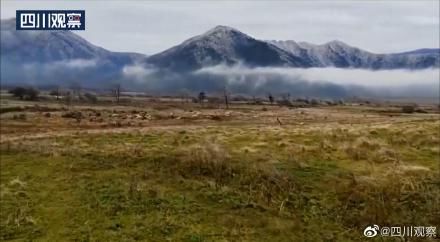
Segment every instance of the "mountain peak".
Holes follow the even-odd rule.
[[[204,66],[209,66],[221,64],[231,65],[239,63],[251,66],[288,66],[309,67],[308,63],[305,63],[281,49],[264,41],[258,40],[231,27],[219,25],[202,34],[189,39],[178,45],[165,51],[152,56],[148,59],[152,63],[156,63],[156,65],[173,69],[184,70],[200,68]]]
[[[241,32],[231,27],[222,25],[218,25],[216,26],[215,27],[211,29],[206,32],[208,35],[208,33],[223,32]]]
[[[219,25],[209,30],[200,36],[206,36],[210,37],[223,38],[233,36],[240,36],[238,35],[244,36],[248,36],[238,30],[228,26]]]
[[[323,45],[332,46],[348,47],[350,47],[349,45],[339,40],[333,40],[329,42],[328,42],[325,44]]]
[[[230,42],[234,40],[232,39],[243,39],[250,38],[250,37],[243,33],[231,27],[220,25],[217,26],[200,35],[198,35],[189,39],[185,40],[182,44],[184,45],[188,45],[196,43],[201,41],[204,42],[209,42],[213,41],[217,43],[222,42]]]

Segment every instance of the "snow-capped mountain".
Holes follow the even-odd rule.
[[[55,31],[51,32],[45,31],[34,32],[28,31],[2,31],[1,39],[2,43],[1,47],[2,55],[10,55],[10,60],[22,62],[47,62],[60,61],[72,59],[94,59],[104,61],[108,61],[116,63],[128,63],[144,56],[136,53],[130,53],[112,52],[92,44],[72,32],[64,31]]]
[[[262,41],[249,36],[233,28],[225,26],[218,26],[203,34],[189,39],[178,45],[148,58],[148,63],[153,64],[161,68],[167,68],[175,70],[193,70],[203,67],[221,64],[232,65],[240,63],[251,67],[266,66],[279,66],[303,68],[314,67],[363,68],[368,69],[417,69],[433,67],[440,67],[440,60],[439,49],[423,49],[403,53],[389,54],[376,54],[357,48],[336,40],[321,45],[317,45],[305,42],[296,42],[291,40],[283,41]]]
[[[403,53],[385,54],[379,54],[373,53],[351,46],[340,41],[333,41],[320,45],[311,44],[306,42],[297,42],[290,40],[285,41],[267,41],[278,47],[287,51],[291,54],[299,58],[310,61],[314,67],[328,67],[351,68],[386,69],[395,69],[399,68],[408,69],[416,69],[434,67],[440,67],[440,49],[422,49]]]
[[[68,31],[16,31],[15,26],[15,19],[9,19],[7,20],[1,20],[1,78],[2,85],[7,85],[21,83],[52,85],[56,85],[56,83],[79,83],[93,87],[102,87],[105,82],[121,79],[124,66],[144,61],[145,55],[134,53],[113,52],[94,45],[72,32]]]
[[[127,53],[113,52],[94,45],[70,31],[15,31],[15,19],[1,20],[1,57],[11,62],[24,63],[34,62],[45,63],[70,60],[96,60],[104,63],[119,64],[129,63],[146,57],[144,55],[133,53]]]
[[[15,31],[15,19],[1,20],[1,85],[21,83],[55,85],[62,83],[80,82],[90,87],[101,88],[111,82],[142,83],[145,73],[154,73],[159,76],[166,72],[159,79],[171,76],[177,72],[179,77],[184,72],[188,73],[204,67],[218,65],[233,65],[238,64],[249,67],[290,67],[295,68],[328,67],[376,69],[416,69],[440,67],[440,54],[439,49],[421,49],[407,52],[391,54],[376,54],[351,46],[339,41],[332,41],[322,45],[311,44],[306,42],[284,41],[264,41],[256,39],[233,28],[224,26],[218,26],[202,34],[189,39],[178,45],[162,52],[148,57],[142,54],[113,52],[92,44],[75,33],[68,31]]]
[[[179,70],[191,70],[207,66],[222,64],[232,65],[240,63],[249,66],[281,66],[304,67],[311,67],[310,63],[279,48],[269,43],[255,39],[235,29],[224,26],[218,26],[203,34],[189,39],[178,45],[158,54],[152,56],[148,58],[148,62],[157,65],[155,66]]]

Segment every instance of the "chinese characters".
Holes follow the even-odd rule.
[[[19,30],[85,30],[85,10],[69,10],[71,11],[63,10],[46,10],[48,11],[40,10],[16,10],[16,29]]]

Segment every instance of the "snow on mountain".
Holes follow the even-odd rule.
[[[386,69],[395,69],[399,68],[408,69],[416,69],[434,67],[440,67],[440,54],[439,49],[422,49],[408,52],[392,54],[376,54],[351,46],[336,40],[320,45],[311,44],[306,42],[296,42],[291,40],[281,41],[272,40],[267,42],[287,51],[291,54],[300,58],[308,60],[316,67],[328,67],[351,68]]]
[[[421,49],[407,52],[391,54],[376,54],[346,44],[340,41],[332,41],[321,45],[317,45],[305,42],[285,41],[264,41],[256,39],[233,28],[225,26],[218,26],[202,34],[189,39],[180,44],[162,52],[148,57],[142,54],[113,52],[92,44],[71,31],[15,31],[15,19],[1,20],[1,78],[2,84],[27,83],[65,83],[82,81],[89,86],[100,87],[109,82],[125,80],[134,81],[125,75],[129,70],[142,73],[155,71],[159,73],[182,72],[190,73],[200,68],[222,64],[231,66],[238,64],[250,67],[289,67],[298,68],[321,67],[356,68],[371,69],[419,69],[435,67],[440,67],[440,54],[439,49]]]
[[[145,56],[134,53],[126,53],[112,52],[100,47],[94,45],[72,32],[68,31],[15,31],[15,19],[9,19],[7,20],[1,20],[1,55],[3,59],[7,58],[8,61],[20,63],[37,62],[43,62],[47,63],[52,62],[78,59],[85,60],[96,59],[94,60],[115,64],[119,64],[130,63]]]
[[[225,26],[218,26],[203,34],[189,39],[178,45],[148,58],[148,63],[161,67],[177,70],[192,70],[208,66],[221,64],[232,65],[240,63],[251,67],[260,66],[275,66],[298,67],[304,68],[311,67],[363,68],[368,69],[417,69],[433,67],[440,67],[440,57],[437,49],[423,49],[410,52],[393,54],[380,54],[372,53],[336,40],[320,45],[303,42],[296,42],[291,40],[283,41],[261,41],[247,35],[233,28]]]
[[[269,43],[255,39],[235,29],[224,26],[218,26],[203,34],[189,39],[178,45],[158,54],[151,56],[147,61],[157,66],[180,70],[190,70],[212,65],[223,64],[231,65],[240,63],[251,66],[283,66],[310,67],[311,65],[303,60]]]
[[[15,19],[9,19],[7,20],[1,20],[1,85],[13,85],[19,83],[27,83],[51,85],[56,85],[59,83],[79,83],[92,87],[102,87],[106,82],[120,79],[123,77],[121,73],[125,66],[144,61],[146,56],[135,53],[131,53],[113,52],[92,44],[76,34],[70,31],[16,31],[15,26]]]

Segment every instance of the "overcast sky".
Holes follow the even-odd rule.
[[[22,1],[1,0],[1,19],[15,17],[15,11],[19,9],[86,9],[86,31],[75,31],[92,43],[114,51],[126,51],[153,54],[178,44],[191,37],[202,33],[217,25],[225,25],[233,27],[258,39],[268,39],[305,41],[319,44],[337,39],[347,43],[370,51],[384,53],[404,51],[420,48],[439,48],[439,0],[389,1],[244,1],[117,1],[71,1],[67,2],[43,0]]]

